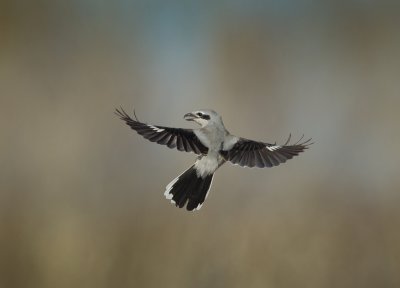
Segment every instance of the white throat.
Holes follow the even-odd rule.
[[[201,126],[201,128],[202,128],[206,126],[207,126],[208,122],[209,121],[201,118],[197,118],[193,120]]]

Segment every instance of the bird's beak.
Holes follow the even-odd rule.
[[[188,121],[192,121],[197,118],[199,117],[192,113],[188,113],[186,114],[185,114],[183,118]]]

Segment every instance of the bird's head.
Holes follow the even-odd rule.
[[[202,110],[194,111],[186,114],[184,115],[184,119],[188,121],[193,121],[200,125],[202,127],[204,127],[214,123],[221,124],[222,124],[222,120],[220,116],[214,111],[212,110],[204,109]]]

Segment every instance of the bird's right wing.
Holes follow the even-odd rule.
[[[238,165],[245,167],[256,167],[260,168],[278,166],[278,165],[287,161],[307,149],[310,144],[311,139],[300,143],[301,139],[294,144],[288,145],[290,139],[290,135],[289,138],[284,145],[271,144],[242,138],[237,138],[230,148],[220,152],[224,159]]]
[[[139,121],[133,119],[122,109],[116,109],[116,115],[134,130],[145,138],[152,142],[155,142],[162,145],[165,145],[171,149],[176,148],[180,151],[193,152],[200,155],[208,153],[208,148],[203,145],[191,129],[174,128],[159,126],[157,126],[139,122]]]

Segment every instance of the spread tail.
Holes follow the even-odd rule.
[[[189,211],[196,210],[200,209],[207,196],[210,189],[213,177],[213,174],[207,175],[203,177],[197,175],[196,169],[193,165],[172,181],[167,185],[166,190],[164,194],[166,198],[171,200],[171,202],[180,208],[184,207],[187,203],[186,209]]]

